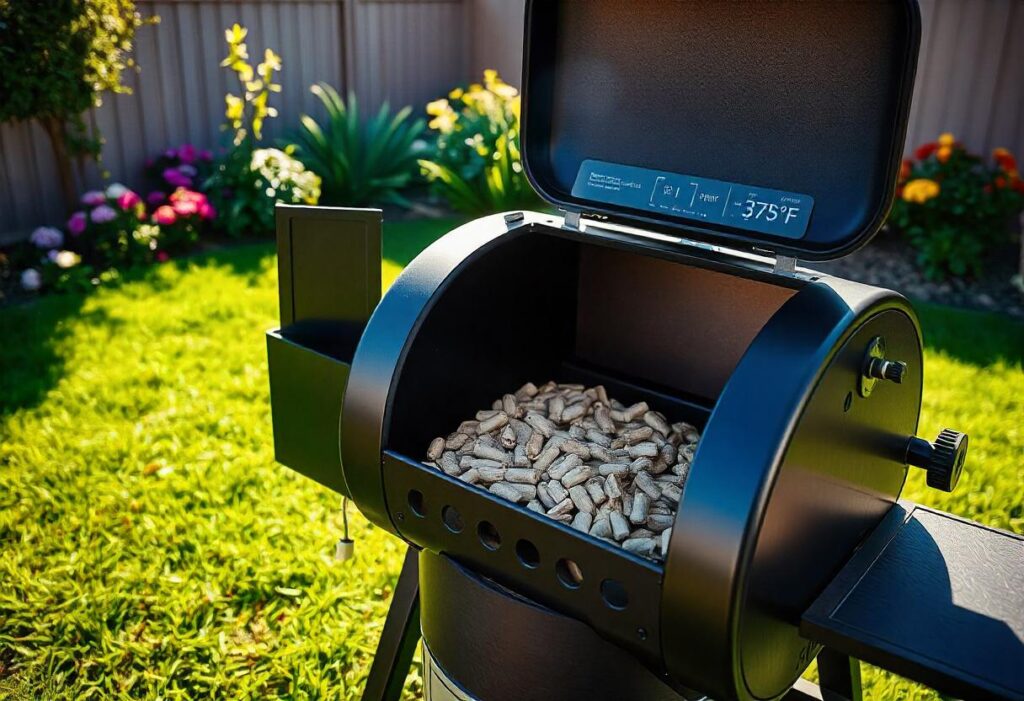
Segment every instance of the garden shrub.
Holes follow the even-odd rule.
[[[216,219],[216,211],[204,194],[180,187],[168,196],[160,192],[150,193],[149,210],[139,195],[121,184],[113,183],[104,190],[89,191],[80,198],[82,208],[69,218],[64,231],[51,227],[38,227],[27,241],[15,246],[9,253],[0,256],[0,278],[17,278],[12,281],[29,293],[43,290],[64,291],[87,288],[118,277],[121,270],[155,261],[167,261],[171,254],[185,253],[194,248],[202,232]]]
[[[148,199],[155,208],[151,220],[160,227],[158,259],[164,259],[165,255],[185,253],[192,249],[199,242],[201,232],[207,223],[213,222],[216,217],[216,210],[209,202],[205,194],[188,189],[180,186],[163,202],[152,194]]]
[[[273,148],[258,149],[251,151],[238,148],[226,159],[207,183],[208,193],[224,215],[221,220],[224,230],[233,237],[268,234],[274,230],[275,203],[314,205],[318,203],[320,192],[320,179],[316,174],[305,169],[302,163],[285,151]]]
[[[419,160],[423,173],[455,210],[473,214],[534,207],[539,202],[523,172],[520,154],[520,98],[517,90],[501,80],[496,71],[486,70],[483,83],[453,90],[447,97],[430,103],[426,109],[433,118],[428,127],[436,133],[436,153],[430,158]]]
[[[327,117],[323,125],[307,115],[302,115],[297,140],[296,156],[321,178],[321,203],[329,205],[362,206],[389,203],[408,206],[408,202],[400,193],[417,173],[417,161],[425,146],[418,142],[426,127],[424,120],[410,120],[411,108],[405,107],[392,117],[386,102],[374,117],[362,124],[355,95],[349,92],[346,104],[334,88],[324,83],[317,83],[311,89],[325,107]]]
[[[969,152],[950,134],[943,134],[937,141],[919,147],[912,158],[902,164],[896,202],[888,220],[916,249],[918,263],[928,278],[937,280],[949,276],[980,275],[986,249],[1009,242],[1012,219],[1024,206],[1024,186],[1014,157],[1005,149],[995,149],[992,164]]]
[[[102,92],[127,93],[131,91],[122,81],[123,71],[135,68],[131,53],[135,31],[144,24],[157,21],[143,19],[136,9],[133,0],[69,0],[41,2],[37,0],[1,0],[0,8],[0,122],[12,120],[36,120],[48,136],[54,153],[60,185],[65,204],[71,208],[77,192],[72,161],[79,156],[99,156],[101,145],[99,135],[88,129],[82,116],[85,111],[100,104]]]
[[[146,208],[138,194],[117,182],[102,190],[88,191],[80,199],[81,209],[70,216],[65,231],[50,227],[37,227],[27,242],[11,251],[10,261],[15,270],[19,270],[19,281],[22,288],[28,291],[47,289],[62,291],[89,287],[115,275],[117,269],[152,261],[157,253],[160,229],[145,222]]]
[[[176,148],[169,148],[155,158],[146,159],[145,168],[146,181],[151,190],[160,193],[169,193],[179,188],[199,189],[212,173],[213,167],[213,154],[208,150],[201,150],[191,144],[184,144]]]
[[[320,195],[320,178],[291,155],[292,147],[282,150],[270,148],[257,148],[265,121],[278,115],[276,109],[269,105],[270,94],[281,91],[281,85],[274,83],[275,73],[281,69],[281,59],[269,48],[264,51],[264,60],[254,68],[247,60],[248,50],[244,40],[248,31],[236,24],[225,32],[229,52],[221,65],[230,68],[238,81],[242,97],[230,93],[225,96],[226,106],[224,130],[232,135],[231,149],[217,162],[213,175],[203,184],[212,204],[222,216],[221,221],[226,232],[233,237],[268,234],[274,230],[274,208],[276,203],[316,205]]]

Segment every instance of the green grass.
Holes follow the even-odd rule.
[[[404,551],[399,542],[355,517],[356,559],[343,565],[332,562],[333,545],[340,533],[339,498],[273,462],[263,332],[277,322],[276,262],[270,245],[259,244],[154,267],[119,285],[84,296],[52,297],[0,311],[0,663],[0,689],[25,698],[190,698],[245,699],[256,697],[358,699]],[[907,497],[1001,527],[1024,533],[1024,427],[1024,329],[991,316],[928,307],[922,310],[928,347],[922,435],[930,436],[947,424],[972,433],[972,461],[955,497],[926,490],[917,474],[910,480]],[[385,236],[386,279],[453,222],[419,222],[390,225]],[[866,684],[876,698],[930,698],[932,693],[888,675],[869,672]],[[406,689],[414,697],[422,688],[415,669]]]

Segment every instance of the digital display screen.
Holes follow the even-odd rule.
[[[712,223],[792,239],[802,238],[807,230],[814,204],[813,198],[808,195],[793,193],[754,186],[586,159],[582,164],[572,191],[573,197],[645,211],[655,212],[685,220]]]

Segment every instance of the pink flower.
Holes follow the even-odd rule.
[[[89,191],[82,195],[81,201],[83,205],[91,206],[95,206],[103,204],[106,202],[106,196],[104,192],[96,190]]]
[[[78,236],[86,230],[87,222],[87,218],[85,213],[81,211],[74,213],[69,219],[67,223],[67,227],[72,236]]]
[[[213,153],[209,150],[203,150],[200,154],[200,158],[204,161],[209,162],[213,160]]]
[[[131,190],[127,190],[117,200],[118,205],[124,212],[134,208],[141,203],[141,199],[138,194]]]
[[[151,206],[156,206],[164,202],[166,198],[166,194],[161,191],[153,191],[147,195],[146,199],[147,203]]]
[[[179,200],[173,202],[172,207],[176,214],[181,217],[187,217],[198,213],[199,208],[197,203],[192,200]]]
[[[208,202],[204,202],[199,205],[199,214],[201,219],[209,221],[214,220],[217,215],[216,209]]]
[[[159,262],[166,262],[170,258],[169,254],[165,251],[158,251],[155,256],[156,260]]]
[[[192,184],[192,180],[184,174],[177,168],[168,168],[163,171],[162,176],[167,183],[174,187],[190,187]]]
[[[90,217],[93,222],[101,224],[110,222],[117,218],[117,212],[111,207],[105,204],[102,204],[93,209],[90,215]]]
[[[190,164],[196,161],[198,153],[196,147],[190,144],[184,144],[177,150],[177,156],[183,163]]]
[[[178,188],[169,198],[171,205],[178,216],[183,217],[191,216],[197,214],[202,215],[202,207],[210,207],[204,194],[183,188]]]
[[[162,225],[173,225],[177,220],[177,216],[174,209],[170,206],[164,205],[158,208],[154,213],[152,218],[155,223]]]

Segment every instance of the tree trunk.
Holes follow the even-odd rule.
[[[72,162],[67,145],[65,125],[60,119],[52,116],[45,116],[39,120],[50,141],[53,152],[66,213],[70,214],[74,209],[77,203],[77,194]]]

